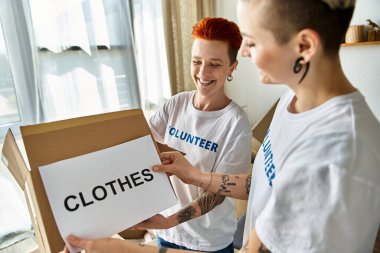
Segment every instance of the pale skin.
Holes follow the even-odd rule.
[[[191,70],[192,78],[197,88],[197,92],[194,99],[193,104],[196,109],[203,111],[213,111],[222,109],[230,103],[230,100],[225,93],[224,87],[227,76],[233,73],[238,64],[237,60],[232,64],[228,54],[228,43],[224,41],[196,39],[193,43],[192,49]],[[134,226],[135,229],[167,229],[205,214],[213,209],[224,201],[225,197],[207,190],[187,206],[172,215],[165,217],[159,214],[152,217]]]
[[[326,55],[323,49],[318,33],[310,29],[304,29],[294,34],[287,43],[279,45],[271,32],[260,26],[260,21],[265,15],[264,1],[239,1],[238,8],[239,25],[244,38],[240,53],[244,57],[249,57],[259,70],[261,83],[280,83],[285,84],[294,91],[295,96],[288,109],[291,113],[301,113],[317,107],[334,97],[351,93],[356,90],[347,79],[342,70],[338,53]],[[178,152],[161,153],[162,165],[155,166],[153,170],[175,175],[185,183],[195,185],[212,192],[225,196],[247,200],[251,174],[232,175],[204,173],[194,167]],[[75,246],[83,248],[89,253],[114,252],[158,252],[157,248],[140,247],[128,241],[112,242],[117,239],[87,240],[76,239],[68,241]],[[252,230],[247,241],[240,251],[252,253],[263,252],[269,252],[254,229]],[[298,83],[301,74],[293,74],[292,69],[295,59],[302,56],[305,62],[312,62],[309,72],[300,86]],[[170,249],[166,252],[177,252]]]
[[[195,39],[192,48],[191,71],[192,78],[197,88],[197,92],[194,98],[193,104],[196,109],[203,111],[214,111],[222,109],[230,103],[231,99],[225,94],[224,87],[227,76],[231,75],[238,65],[238,61],[231,62],[228,51],[228,43],[224,41],[213,40]],[[206,214],[224,201],[225,197],[216,193],[206,191],[187,206],[172,215],[165,217],[159,214],[152,217],[134,226],[133,229],[167,229],[182,223]],[[109,240],[96,240],[96,243],[92,244],[90,242],[85,246],[89,245],[93,248],[98,247],[102,247],[103,243],[111,246],[115,239]],[[122,249],[123,245],[120,241],[115,241],[115,245],[120,245],[118,249]],[[78,242],[78,238],[74,243]]]

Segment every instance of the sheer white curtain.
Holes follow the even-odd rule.
[[[34,61],[34,56],[31,44],[32,40],[29,36],[27,20],[29,16],[25,12],[24,6],[25,1],[12,1],[0,0],[0,21],[1,25],[0,52],[1,61],[0,80],[0,140],[3,136],[9,127],[16,133],[18,132],[18,126],[24,124],[30,124],[38,121],[40,114],[37,92],[37,85]]]
[[[131,14],[129,0],[0,0],[0,23],[2,28],[0,38],[0,148],[2,150],[1,135],[13,126],[17,133],[17,126],[117,110],[141,107],[138,83]],[[4,164],[0,161],[0,203],[0,249],[3,245],[3,236],[21,230],[30,229],[30,220],[23,196]]]
[[[132,0],[133,8],[133,21],[136,46],[139,79],[140,91],[140,95],[142,106],[147,117],[151,116],[165,101],[169,99],[171,95],[166,52],[163,24],[161,0]]]
[[[29,0],[38,58],[40,81],[40,93],[45,121],[49,121],[99,113],[140,107],[140,101],[132,29],[129,1],[119,0]]]

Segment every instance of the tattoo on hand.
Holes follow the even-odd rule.
[[[251,174],[247,177],[246,182],[246,193],[249,194],[251,185],[251,180],[252,174]]]
[[[177,217],[177,222],[178,220],[179,224],[185,222],[194,218],[195,212],[196,214],[196,209],[190,205],[184,209],[179,213]]]
[[[230,187],[228,186],[236,186],[236,183],[234,182],[229,182],[230,179],[228,175],[222,175],[222,182],[220,186],[220,190],[219,188],[218,193],[224,193],[229,196],[231,196],[231,192],[228,188]]]
[[[260,247],[258,250],[259,253],[271,253],[262,243]]]
[[[198,204],[201,210],[201,215],[207,213],[215,207],[223,202],[225,198],[226,197],[215,193],[207,192],[205,192],[197,201]]]

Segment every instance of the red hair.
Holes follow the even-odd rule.
[[[242,42],[242,36],[240,32],[239,27],[233,22],[223,18],[206,17],[198,21],[193,27],[192,33],[193,39],[216,40],[224,41],[228,43],[229,56],[232,64],[234,61],[235,63],[237,54]]]

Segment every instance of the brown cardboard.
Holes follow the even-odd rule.
[[[6,141],[4,143],[2,152],[3,154],[3,160],[13,176],[16,180],[20,187],[24,190],[24,184],[29,171],[28,171],[27,167],[19,150],[15,139],[13,135],[9,130],[5,138]]]
[[[96,151],[117,145],[146,135],[151,133],[141,109],[115,112],[66,120],[35,125],[21,127],[21,133],[29,163],[30,168],[29,172],[18,148],[11,132],[9,131],[5,140],[2,155],[8,163],[8,167],[22,188],[27,190],[25,192],[35,231],[37,240],[39,245],[39,252],[58,252],[63,249],[64,243],[58,231],[39,172],[38,167],[44,165]],[[137,233],[131,231],[129,234],[133,236]],[[124,232],[123,237],[128,236],[128,232]]]

